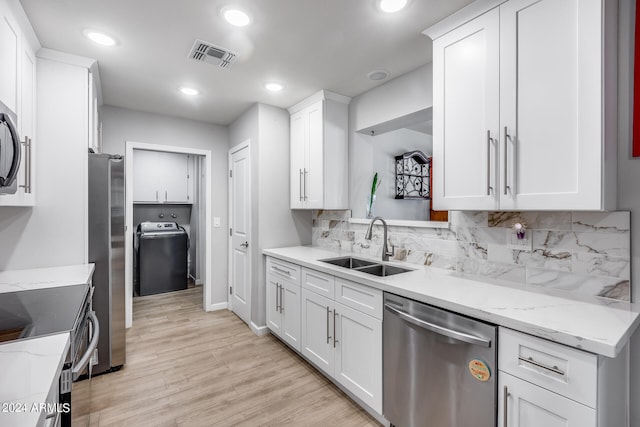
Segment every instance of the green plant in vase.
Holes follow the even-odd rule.
[[[373,208],[375,200],[377,190],[381,183],[381,179],[378,179],[378,174],[377,171],[374,175],[372,183],[371,192],[368,198],[367,206],[366,211],[366,218],[370,219],[374,217]]]

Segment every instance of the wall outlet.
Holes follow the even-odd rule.
[[[524,238],[518,238],[517,234],[510,228],[506,230],[507,236],[506,235],[507,243],[507,248],[512,249],[530,252],[532,252],[532,233],[529,229],[524,232]]]

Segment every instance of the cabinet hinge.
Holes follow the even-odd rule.
[[[230,170],[229,173],[230,178],[232,178],[232,170]]]

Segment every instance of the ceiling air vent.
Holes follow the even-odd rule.
[[[189,55],[189,58],[199,61],[219,66],[221,68],[227,68],[236,60],[236,54],[233,53],[226,49],[201,40],[196,40]]]

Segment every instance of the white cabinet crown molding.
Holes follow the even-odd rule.
[[[349,97],[325,90],[321,90],[307,98],[299,102],[288,109],[290,114],[294,114],[310,106],[319,101],[324,100],[331,100],[348,105],[352,99]]]
[[[86,68],[91,69],[97,63],[97,59],[89,58],[85,57],[55,50],[47,48],[41,48],[36,55],[38,58],[50,60],[77,66]]]
[[[508,0],[477,0],[426,29],[422,33],[433,40],[438,38],[452,30],[474,19],[480,15],[506,2]]]

